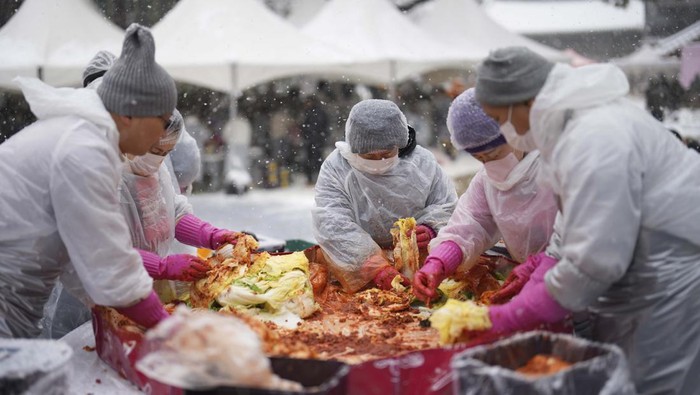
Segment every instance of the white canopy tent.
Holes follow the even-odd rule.
[[[624,7],[616,7],[612,2],[583,0],[553,1],[499,1],[489,0],[484,2],[484,9],[493,20],[519,34],[558,34],[584,32],[584,33],[617,30],[630,30],[643,31],[645,24],[645,6],[643,0],[632,0]]]
[[[492,20],[481,7],[473,0],[434,0],[412,12],[411,17],[424,31],[430,34],[436,39],[459,49],[471,64],[475,64],[487,57],[490,51],[501,47],[512,46],[524,46],[553,61],[567,61],[567,56],[562,52],[512,32]]]
[[[156,59],[178,80],[238,95],[241,90],[272,79],[299,74],[318,73],[331,73],[348,74],[351,70],[346,66],[352,59],[333,46],[306,35],[256,0],[182,0],[152,29],[156,40]]]
[[[82,71],[93,56],[100,50],[109,50],[119,56],[124,33],[121,29],[104,18],[90,0],[25,0],[17,12],[0,30],[0,87],[15,88],[11,80],[18,76],[38,76],[48,83],[56,86],[82,85]]]
[[[387,82],[395,82],[411,75],[442,67],[464,67],[464,58],[456,49],[433,39],[398,11],[395,6],[386,0],[331,0],[319,13],[302,28],[303,32],[339,46],[352,55],[357,63],[380,62],[371,69],[357,66],[358,70],[374,75],[377,79]]]

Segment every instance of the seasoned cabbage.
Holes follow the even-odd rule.
[[[492,327],[488,314],[488,307],[478,305],[471,301],[461,301],[450,299],[446,304],[434,312],[430,318],[431,326],[439,331],[441,344],[453,344],[461,335],[464,330],[486,330]]]

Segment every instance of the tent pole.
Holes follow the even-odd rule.
[[[229,160],[230,151],[232,148],[228,139],[232,135],[236,135],[242,131],[236,130],[236,124],[235,120],[238,115],[238,108],[237,101],[240,95],[239,88],[239,84],[237,72],[238,68],[236,64],[232,64],[230,69],[231,77],[231,84],[229,94],[229,120],[222,136],[225,142],[224,149],[224,161],[222,165],[223,171],[222,180],[225,184],[226,175],[232,166]],[[228,130],[229,127],[234,129],[232,130]],[[227,136],[228,133],[232,134]],[[228,186],[224,186],[226,189]]]
[[[237,65],[233,64],[231,66],[231,88],[229,96],[230,103],[229,104],[229,119],[234,120],[238,114],[237,100],[240,95],[238,84]]]
[[[389,66],[390,68],[390,78],[388,96],[389,100],[396,102],[397,100],[397,83],[396,79],[397,73],[396,67],[397,67],[395,60],[390,60]]]

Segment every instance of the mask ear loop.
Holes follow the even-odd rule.
[[[415,149],[417,144],[416,141],[416,132],[414,128],[408,125],[408,143],[405,147],[400,149],[398,154],[399,158],[405,157],[411,154]]]

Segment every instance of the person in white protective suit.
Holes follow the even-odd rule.
[[[0,337],[33,337],[39,334],[42,309],[58,277],[65,272],[74,271],[83,289],[95,303],[113,307],[137,323],[149,328],[168,315],[152,288],[152,282],[130,240],[128,228],[119,208],[118,185],[121,175],[120,152],[142,155],[163,137],[166,125],[176,105],[177,95],[174,80],[155,61],[155,44],[149,29],[133,23],[126,31],[121,57],[107,73],[97,90],[61,88],[52,88],[35,79],[17,79],[18,83],[38,120],[0,145],[0,201],[3,207],[0,211]]]
[[[175,225],[178,219],[193,213],[187,200],[172,183],[172,178],[165,164],[154,166],[162,160],[160,154],[167,154],[185,132],[182,117],[175,109],[166,130],[166,136],[150,149],[148,156],[137,156],[126,159],[122,166],[122,179],[119,186],[120,209],[128,225],[132,243],[139,253],[150,276],[155,280],[154,288],[161,301],[168,302],[177,297],[176,284],[169,280],[190,282],[206,276],[210,266],[196,256],[185,254],[168,255],[171,249],[175,235]],[[79,288],[68,289],[65,293],[63,284],[58,282],[45,308],[42,336],[54,338],[59,338],[89,320],[91,315],[88,307],[92,304],[89,297]],[[69,284],[76,283],[68,279],[68,273],[64,273],[62,280]],[[94,82],[100,84],[98,79]]]
[[[189,254],[169,254],[174,239],[179,235],[182,241],[196,247],[214,248],[223,242],[236,240],[233,232],[218,229],[195,217],[186,197],[180,193],[180,185],[173,185],[173,177],[164,162],[186,132],[182,115],[175,108],[166,127],[165,136],[144,155],[140,156],[127,155],[122,167],[122,178],[119,188],[119,197],[121,211],[128,224],[132,243],[139,253],[150,276],[155,280],[154,287],[161,300],[165,302],[171,301],[177,296],[174,283],[166,280],[195,281],[207,275],[210,266],[197,257]],[[86,306],[90,304],[89,298],[82,294],[80,289],[70,290],[74,295],[64,293],[60,284],[52,295],[46,310],[44,325],[48,328],[47,335],[55,338],[89,320],[90,314]],[[102,83],[101,75],[112,66],[117,57],[106,51],[99,51],[84,70],[84,82],[89,89],[95,89]],[[200,231],[210,231],[200,239],[199,234],[187,235],[187,230],[179,229],[176,225],[182,219],[201,225]],[[216,239],[211,239],[213,234],[217,235]],[[98,74],[98,78],[91,77]]]
[[[227,242],[236,242],[236,232],[217,228],[194,216],[186,197],[182,194],[178,179],[173,176],[165,162],[183,136],[189,136],[190,140],[195,140],[186,132],[183,117],[175,108],[167,124],[164,137],[151,147],[145,155],[137,156],[125,153],[126,159],[122,171],[122,182],[120,186],[120,199],[122,211],[131,231],[133,244],[141,254],[146,268],[154,279],[163,279],[193,281],[203,277],[208,269],[199,258],[186,254],[167,256],[174,238],[183,243],[191,246],[215,249]],[[87,66],[83,74],[84,83],[87,88],[97,89],[102,80],[101,75],[112,66],[116,58],[107,51],[99,51]],[[188,164],[198,170],[198,163],[191,163],[194,156],[188,155]]]
[[[629,84],[623,72],[613,65],[593,65],[574,68],[564,64],[553,64],[526,48],[511,47],[493,51],[478,69],[476,97],[486,112],[497,121],[510,145],[525,151],[539,149],[543,160],[545,180],[551,185],[559,201],[561,216],[557,221],[559,239],[553,238],[550,248],[559,258],[544,254],[540,255],[540,265],[520,293],[507,304],[489,307],[490,333],[510,333],[540,322],[552,322],[573,311],[589,310],[593,340],[618,344],[627,354],[635,387],[640,394],[696,394],[700,385],[700,223],[700,157],[681,143],[650,115],[627,99]]]
[[[215,228],[194,216],[186,196],[179,193],[179,185],[172,185],[172,177],[164,161],[174,147],[184,131],[184,123],[179,111],[175,110],[169,124],[166,136],[150,149],[146,155],[132,157],[128,155],[122,174],[122,182],[120,186],[120,199],[122,212],[129,225],[134,246],[142,256],[146,269],[154,279],[165,280],[194,281],[205,276],[208,270],[206,263],[193,255],[185,254],[168,255],[175,237],[192,246],[216,249],[221,244],[228,241],[235,241],[235,236],[232,232]],[[178,225],[181,220],[194,222],[202,232],[205,227],[208,233],[200,239],[199,234],[185,235],[183,229],[178,229]],[[168,291],[165,283],[157,283],[159,294],[162,298],[169,299],[175,297],[174,293]],[[215,231],[218,238],[212,238]]]
[[[359,102],[352,108],[346,123],[345,141],[336,143],[336,148],[323,162],[315,188],[316,207],[312,210],[314,234],[329,262],[331,272],[348,292],[356,292],[370,282],[383,289],[389,289],[394,278],[401,274],[390,264],[383,250],[393,247],[390,230],[397,219],[414,216],[418,225],[415,230],[419,248],[425,249],[429,242],[446,223],[455,207],[457,197],[453,184],[429,151],[415,144],[415,139],[409,139],[409,128],[404,115],[394,103],[386,100],[369,99]],[[409,280],[403,276],[402,281],[408,286]]]
[[[529,256],[544,250],[550,239],[557,210],[556,202],[550,188],[538,184],[537,177],[541,164],[540,153],[535,150],[526,152],[510,148],[500,130],[498,124],[484,113],[476,99],[473,87],[459,95],[452,103],[448,111],[447,124],[453,146],[469,153],[484,164],[471,181],[467,190],[459,199],[457,206],[448,223],[430,243],[430,254],[413,279],[413,293],[421,300],[427,301],[438,297],[437,288],[443,280],[457,271],[466,272],[473,267],[480,255],[502,238],[512,258],[521,264],[515,273],[528,269],[529,265],[524,263]],[[494,294],[497,304],[509,297],[508,292]]]

